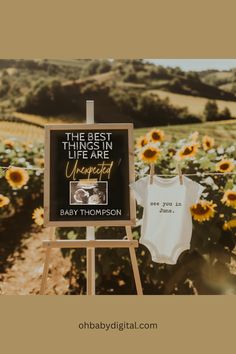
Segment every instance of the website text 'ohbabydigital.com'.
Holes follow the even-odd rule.
[[[93,330],[112,331],[118,331],[123,332],[121,331],[139,330],[148,331],[157,330],[158,328],[158,323],[156,322],[145,322],[129,321],[131,322],[123,321],[114,321],[110,322],[106,321],[83,321],[78,323],[78,329],[83,330]]]

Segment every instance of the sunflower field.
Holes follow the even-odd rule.
[[[152,262],[149,251],[142,244],[136,249],[144,294],[227,294],[236,293],[236,254],[235,250],[236,232],[236,176],[235,171],[236,145],[224,143],[219,145],[215,144],[214,137],[204,135],[200,138],[197,131],[183,139],[177,140],[174,136],[167,140],[163,131],[159,129],[153,129],[135,140],[135,170],[137,179],[149,174],[150,164],[154,164],[155,174],[166,175],[176,174],[176,162],[181,166],[182,172],[205,187],[204,191],[199,202],[191,207],[193,222],[193,231],[191,245],[191,249],[181,254],[176,265],[159,264]],[[44,150],[42,144],[24,144],[14,141],[7,140],[0,143],[0,231],[6,241],[11,228],[34,228],[36,232],[43,229],[43,182]],[[133,278],[128,249],[98,249],[96,253],[96,294],[135,294],[135,286]],[[86,257],[85,250],[63,250],[63,255],[70,257],[71,263],[70,280],[67,294],[80,294],[86,292]],[[125,234],[124,228],[98,227],[96,231],[96,239],[123,238]],[[85,238],[85,228],[57,228],[57,238],[64,239]],[[137,205],[137,226],[132,229],[135,240],[140,238],[140,224],[142,216],[142,208]]]

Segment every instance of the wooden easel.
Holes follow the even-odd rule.
[[[40,295],[43,295],[45,292],[48,272],[51,250],[53,248],[86,248],[87,270],[87,295],[95,295],[95,248],[129,248],[129,250],[134,277],[136,288],[138,296],[143,294],[141,282],[135,250],[138,246],[138,241],[134,240],[133,239],[132,231],[131,226],[125,226],[126,232],[126,239],[116,240],[95,240],[95,228],[92,226],[86,226],[86,240],[55,240],[55,227],[50,227],[50,240],[43,241],[43,245],[46,249],[46,256],[43,271],[41,287],[40,291]],[[86,124],[94,124],[94,101],[86,101]]]

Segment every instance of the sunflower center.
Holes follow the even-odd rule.
[[[227,170],[229,166],[229,164],[228,163],[224,163],[220,165],[220,168],[223,170]]]
[[[160,136],[159,133],[155,132],[152,134],[152,138],[155,140],[160,140]]]
[[[17,183],[22,181],[22,175],[18,172],[11,172],[10,177],[10,178],[13,182]]]
[[[141,142],[141,145],[142,147],[145,146],[146,142],[144,138]]]
[[[194,207],[194,213],[199,215],[203,215],[207,213],[210,209],[208,206],[203,207],[202,205],[198,204],[197,205],[195,209]]]
[[[193,147],[186,147],[183,152],[183,155],[188,155],[188,154],[192,153],[193,149]]]
[[[154,150],[148,149],[142,154],[147,158],[152,158],[158,153]]]
[[[206,143],[207,147],[210,147],[210,142],[208,140]]]
[[[228,199],[233,201],[236,200],[236,194],[228,194]]]

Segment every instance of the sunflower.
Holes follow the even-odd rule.
[[[189,138],[191,142],[196,142],[198,139],[199,133],[200,132],[196,131],[194,132],[191,134],[190,134]]]
[[[45,167],[44,166],[44,159],[42,158],[35,158],[34,161],[36,166],[40,167],[41,168]]]
[[[139,158],[143,161],[147,163],[155,163],[159,157],[161,153],[161,151],[157,148],[153,146],[149,145],[145,147],[144,147],[139,154]]]
[[[213,201],[201,200],[196,204],[191,206],[190,210],[194,220],[198,221],[199,222],[207,221],[212,218],[214,217],[216,210],[215,211],[216,204],[213,203]]]
[[[3,143],[5,146],[6,147],[10,149],[12,149],[14,146],[14,142],[10,140],[4,140]]]
[[[226,159],[223,159],[217,163],[216,166],[216,171],[223,172],[229,172],[233,171],[235,166],[234,167],[234,163],[230,160]]]
[[[202,139],[202,145],[204,150],[207,151],[213,147],[215,143],[215,142],[214,138],[213,138],[209,136],[205,135]]]
[[[9,198],[1,194],[0,195],[0,208],[1,208],[9,204],[10,201]]]
[[[148,140],[147,136],[141,136],[137,139],[136,143],[136,147],[138,148],[142,148],[146,145],[147,145],[149,141]]]
[[[233,228],[236,228],[236,219],[233,219],[229,221],[224,223],[223,228],[225,230],[229,230]]]
[[[175,155],[176,154],[176,150],[173,148],[169,148],[167,154],[167,155],[171,157]]]
[[[165,135],[163,131],[158,129],[155,129],[151,130],[148,134],[148,135],[150,139],[150,141],[152,141],[154,143],[158,142],[162,142],[164,139],[164,135]]]
[[[44,222],[44,209],[41,207],[35,209],[32,215],[32,218],[37,225],[42,226]]]
[[[26,185],[29,179],[29,175],[28,175],[27,171],[22,168],[16,167],[10,167],[6,172],[5,177],[12,188],[18,188],[18,189]]]
[[[230,207],[230,206],[236,209],[236,191],[230,190],[226,190],[222,199],[221,198],[221,202]]]
[[[179,160],[185,159],[186,158],[190,158],[195,156],[198,150],[198,145],[199,144],[193,143],[186,145],[182,147],[178,152],[177,150],[176,158]]]

